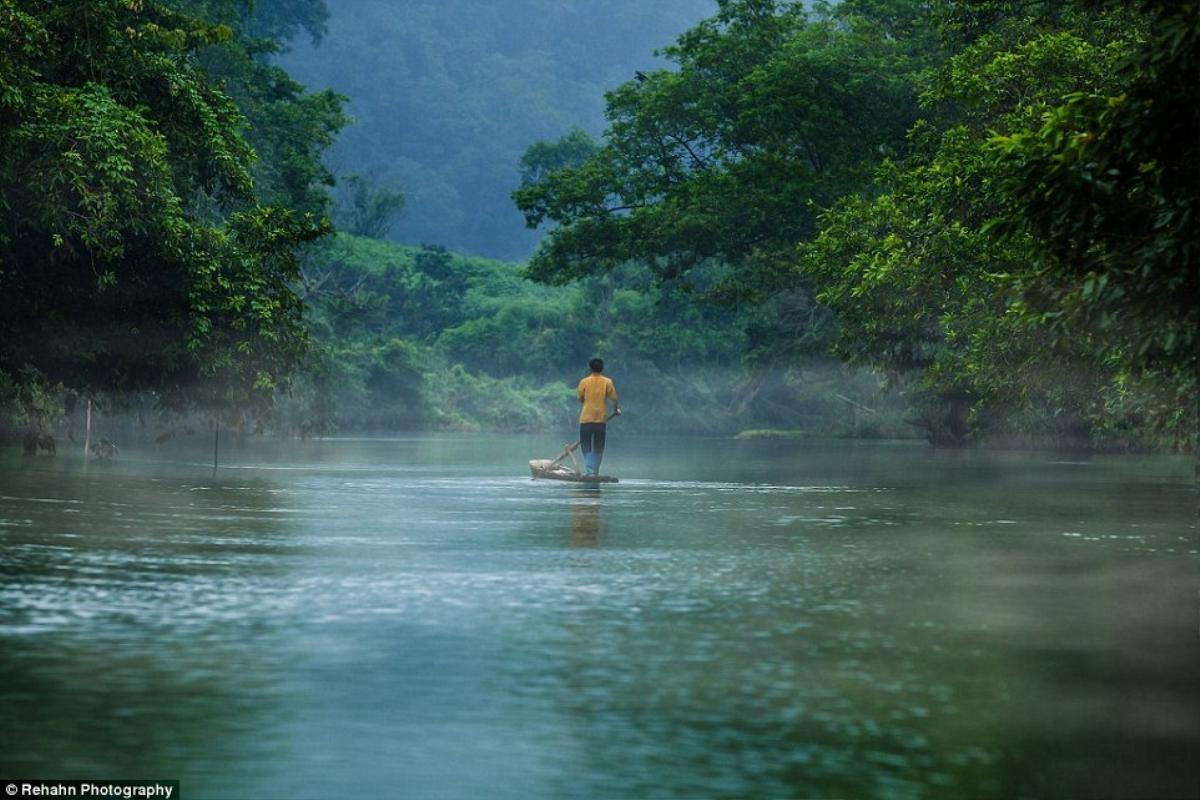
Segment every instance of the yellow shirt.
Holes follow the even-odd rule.
[[[615,410],[618,402],[618,397],[612,380],[598,373],[592,373],[580,381],[578,386],[577,395],[582,404],[579,422],[584,423],[606,422],[607,418],[606,398],[611,398]]]

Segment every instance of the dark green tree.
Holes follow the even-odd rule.
[[[1016,283],[1033,279],[1029,266],[1039,258],[1039,244],[1027,235],[999,241],[987,231],[989,221],[1008,203],[1003,174],[987,150],[994,131],[1022,129],[1070,92],[1117,88],[1116,62],[1133,46],[1139,31],[1138,19],[1128,14],[1055,9],[1042,14],[1016,13],[1011,3],[991,3],[976,8],[958,3],[948,39],[973,30],[969,43],[928,76],[922,96],[927,118],[911,131],[912,155],[881,169],[877,198],[846,198],[823,216],[820,236],[802,251],[804,269],[819,285],[818,298],[830,306],[839,319],[838,352],[853,362],[874,365],[906,384],[918,423],[936,444],[959,444],[978,431],[995,433],[1018,420],[1036,419],[1037,432],[1085,444],[1091,424],[1105,413],[1102,390],[1112,371],[1092,357],[1082,341],[1054,339],[1047,329],[1015,311]]]
[[[1195,230],[1200,209],[1200,3],[1193,0],[1132,0],[1085,4],[1101,8],[1133,10],[1146,20],[1146,33],[1115,67],[1121,85],[1077,92],[1050,107],[1038,121],[993,139],[992,152],[1009,202],[992,222],[992,230],[1008,239],[1031,235],[1042,244],[1031,269],[1017,277],[1021,313],[1047,327],[1058,340],[1085,341],[1096,357],[1119,366],[1121,381],[1151,380],[1168,388],[1149,414],[1180,443],[1195,443],[1200,342],[1200,247]]]
[[[280,67],[271,63],[271,58],[286,49],[290,41],[303,30],[315,43],[323,35],[328,15],[324,0],[164,0],[169,6],[208,23],[230,29],[231,34],[196,51],[194,55],[211,80],[233,99],[247,123],[244,134],[256,156],[250,168],[258,201],[320,216],[331,212],[329,190],[335,179],[321,157],[347,121],[342,109],[347,99],[331,91],[309,92]]]
[[[585,162],[594,154],[597,148],[596,142],[583,129],[575,128],[556,141],[552,142],[541,141],[529,146],[520,160],[521,186],[527,187],[537,184],[557,171],[569,168],[577,168]]]
[[[197,63],[196,52],[231,40],[232,29],[183,15],[154,0],[0,0],[0,298],[0,370],[11,380],[66,386],[87,394],[152,392],[172,408],[222,408],[233,413],[263,411],[306,347],[301,304],[289,285],[297,278],[296,248],[324,231],[314,218],[257,201],[252,176],[253,152],[243,136],[246,124],[236,105]]]
[[[792,247],[814,234],[816,209],[865,184],[880,157],[904,148],[904,133],[916,112],[912,75],[921,65],[917,39],[894,36],[898,3],[846,3],[810,16],[801,4],[761,0],[722,0],[718,14],[689,31],[664,52],[677,68],[658,70],[621,85],[606,96],[610,126],[599,148],[580,164],[541,174],[513,195],[529,226],[553,225],[530,264],[530,274],[541,281],[564,282],[635,260],[648,266],[663,282],[684,280],[704,292],[721,291],[761,298],[792,284]],[[537,159],[539,144],[527,154],[527,160]]]

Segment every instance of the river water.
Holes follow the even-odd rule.
[[[179,779],[184,798],[1019,798],[1196,798],[1200,787],[1200,557],[1191,461],[1184,458],[933,451],[917,445],[622,438],[614,426],[604,467],[622,482],[596,490],[526,477],[527,459],[552,456],[562,443],[548,438],[443,436],[253,443],[229,449],[216,479],[200,454],[158,448],[87,466],[67,453],[55,459],[0,455],[0,777]]]

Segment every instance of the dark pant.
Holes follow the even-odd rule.
[[[592,471],[598,472],[605,446],[606,423],[580,423],[579,430],[579,438],[586,466]]]

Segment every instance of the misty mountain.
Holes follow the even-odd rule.
[[[555,139],[577,126],[596,136],[603,130],[604,92],[663,62],[653,52],[716,10],[715,0],[609,0],[604,3],[570,0],[331,0],[327,34],[316,44],[302,38],[277,61],[312,90],[331,88],[351,98],[347,110],[356,122],[344,130],[328,161],[337,174],[367,174],[380,186],[405,192],[406,208],[389,233],[397,241],[440,245],[468,253],[510,259],[527,258],[540,235],[526,229],[509,196],[519,182],[518,162],[525,148],[538,139]]]

